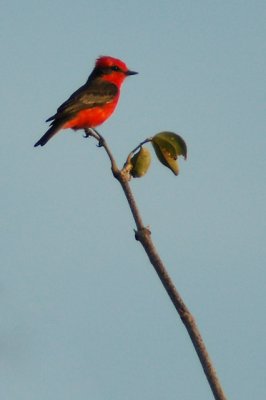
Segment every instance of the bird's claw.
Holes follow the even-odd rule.
[[[98,141],[98,142],[97,146],[100,147],[102,147],[104,144],[104,139],[100,137]]]
[[[82,136],[85,138],[87,138],[91,135],[89,130],[84,130],[85,134]]]

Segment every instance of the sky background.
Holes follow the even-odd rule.
[[[263,399],[266,395],[265,363],[266,341],[266,256],[265,233],[266,224],[265,133],[266,1],[181,1],[175,0],[155,1],[65,1],[2,0],[0,18],[1,56],[1,145],[0,170],[1,198],[0,335],[0,398],[7,400],[81,400],[190,399],[207,400],[213,397],[187,333],[140,244],[134,240],[134,222],[119,184],[113,179],[106,153],[97,148],[93,139],[84,139],[81,132],[65,131],[56,136],[43,148],[32,148],[48,127],[45,121],[70,94],[85,82],[98,55],[109,55],[123,59],[138,75],[128,78],[123,87],[119,105],[114,116],[99,129],[107,140],[120,166],[134,147],[147,137],[164,130],[178,132],[188,144],[188,161],[180,160],[180,175],[176,177],[153,157],[151,169],[144,178],[132,180],[132,187],[145,224],[150,226],[153,239],[177,288],[196,319],[226,393],[229,399]]]

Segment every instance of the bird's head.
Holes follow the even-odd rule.
[[[123,83],[124,79],[128,76],[137,74],[137,72],[130,70],[124,62],[116,58],[108,56],[100,56],[96,61],[95,67],[93,73],[98,76],[101,76],[104,80],[109,81],[119,86]]]

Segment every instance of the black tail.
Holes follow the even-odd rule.
[[[58,123],[49,128],[47,132],[35,143],[34,147],[40,146],[44,146],[61,128],[63,124],[62,123],[58,124]]]

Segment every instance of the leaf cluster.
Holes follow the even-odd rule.
[[[150,166],[151,162],[151,154],[148,148],[142,146],[150,141],[158,159],[162,164],[168,168],[177,176],[179,172],[178,156],[183,156],[185,160],[187,157],[187,147],[185,142],[183,138],[179,135],[175,133],[167,131],[163,131],[148,139],[143,142],[135,149],[131,152],[124,167],[127,171],[133,178],[142,177],[146,174]]]

